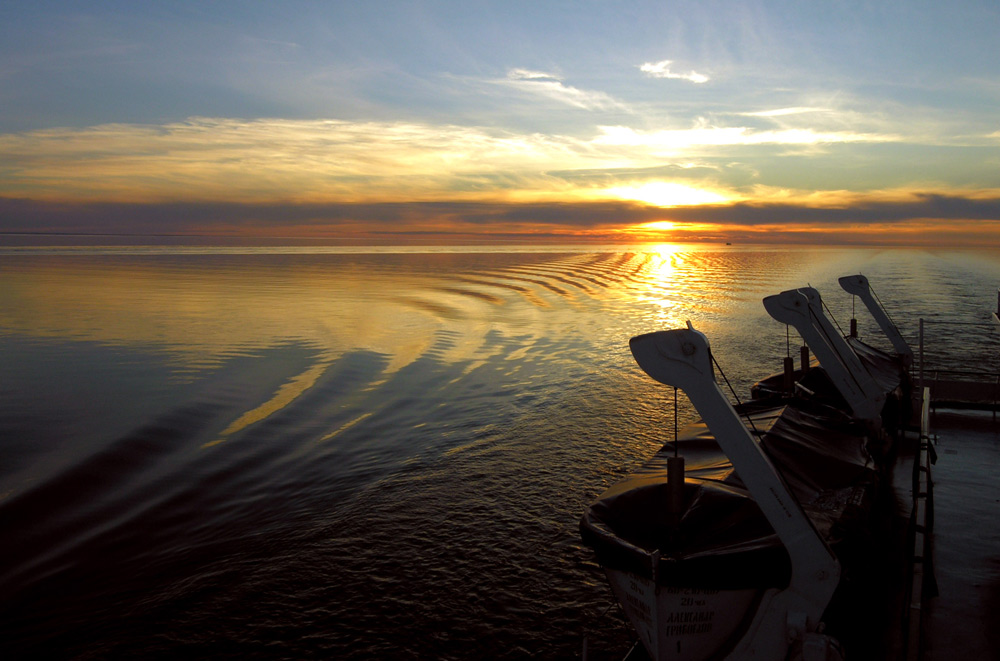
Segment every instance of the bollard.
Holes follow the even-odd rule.
[[[792,392],[794,388],[794,359],[790,356],[784,357],[783,389],[787,392]]]

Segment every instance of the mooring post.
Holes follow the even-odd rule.
[[[794,389],[794,359],[790,356],[788,356],[783,359],[783,390],[787,392],[792,392]]]

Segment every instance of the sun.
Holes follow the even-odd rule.
[[[658,231],[660,232],[673,230],[678,227],[676,222],[663,220],[665,221],[655,221],[641,224],[637,226],[644,231]]]

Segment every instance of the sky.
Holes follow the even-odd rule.
[[[0,5],[0,235],[90,234],[259,240],[304,239],[358,244],[689,241],[1000,246],[1000,63],[995,45],[1000,29],[1000,3],[984,2],[711,2],[519,2],[141,2],[10,2]]]

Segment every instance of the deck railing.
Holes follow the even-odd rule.
[[[1000,371],[961,369],[943,369],[928,365],[924,351],[925,335],[925,320],[920,318],[919,331],[919,349],[915,367],[917,372],[917,384],[919,388],[929,387],[931,406],[951,406],[991,410],[995,421],[1000,408]],[[998,312],[1000,312],[1000,291],[998,291]]]
[[[933,481],[931,477],[931,467],[936,459],[930,428],[930,393],[928,388],[923,388],[921,395],[921,419],[919,445],[914,459],[912,480],[911,541],[910,554],[910,583],[907,589],[906,608],[904,614],[905,648],[907,661],[919,661],[923,654],[923,628],[926,611],[924,607],[926,598],[933,595],[933,590],[925,595],[925,587],[933,583],[932,549],[933,519]]]

